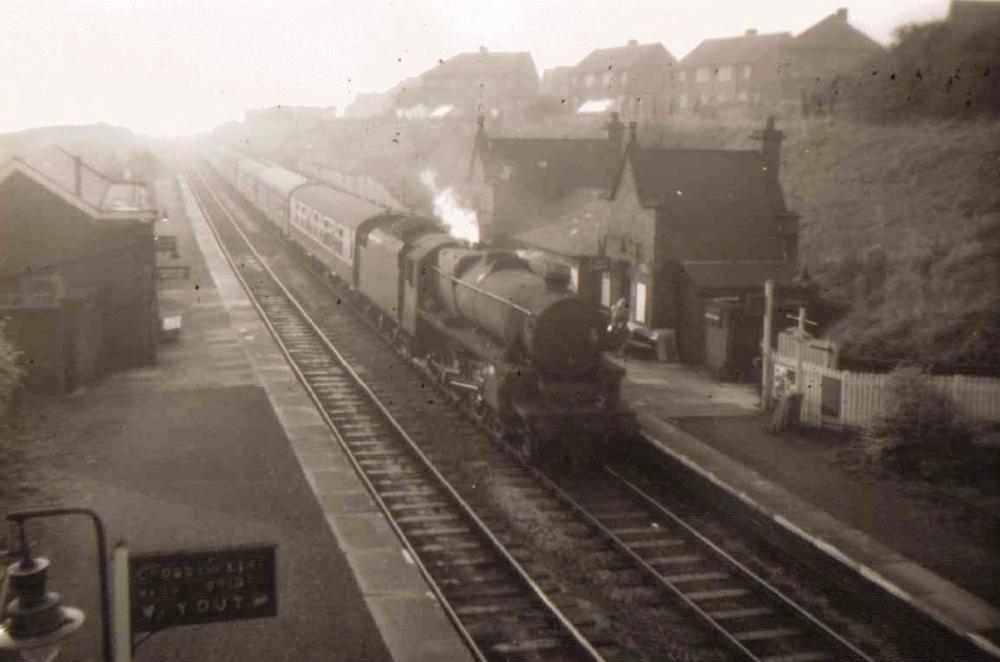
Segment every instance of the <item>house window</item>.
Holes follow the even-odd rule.
[[[585,84],[588,88],[593,86],[595,81],[595,76],[592,74],[587,74],[585,80]]]
[[[611,274],[609,271],[603,272],[601,277],[600,300],[601,305],[608,308],[611,308],[611,285],[612,287]]]
[[[696,70],[695,77],[696,82],[706,82],[710,79],[711,75],[711,69],[707,67],[700,67]]]
[[[740,91],[737,95],[738,100],[742,102],[744,102],[748,101],[749,97],[747,92],[745,91]]]
[[[686,94],[683,93],[678,96],[678,104],[680,109],[686,109],[688,106],[689,100]]]
[[[744,65],[742,69],[742,72],[743,78],[747,79],[750,78],[752,71],[752,65]]]
[[[729,81],[733,80],[733,66],[720,66],[717,71],[717,77],[719,81]]]
[[[635,286],[634,307],[633,305],[634,315],[634,322],[641,324],[646,324],[646,284],[642,282],[636,282]]]
[[[728,96],[726,92],[721,90],[718,94],[718,99],[719,103],[724,103],[728,100]]]
[[[686,72],[682,70],[678,72],[677,76],[677,80],[680,82],[685,82],[686,78]]]

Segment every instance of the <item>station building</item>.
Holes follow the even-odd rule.
[[[570,269],[575,292],[609,309],[622,297],[628,302],[634,337],[657,344],[660,338],[669,338],[667,354],[730,376],[749,376],[760,343],[764,282],[773,278],[786,306],[798,306],[808,294],[808,288],[797,282],[798,215],[787,210],[779,179],[781,134],[771,120],[755,135],[762,143],[762,150],[708,150],[643,148],[638,142],[633,121],[626,141],[622,123],[615,118],[608,125],[608,139],[528,139],[491,137],[481,131],[476,141],[472,173],[475,204],[490,241],[544,252]]]
[[[28,386],[37,390],[63,392],[87,383],[110,370],[154,362],[159,328],[154,228],[157,215],[144,184],[110,179],[77,156],[56,148],[49,148],[0,164],[0,317],[5,320],[6,334],[22,352]]]

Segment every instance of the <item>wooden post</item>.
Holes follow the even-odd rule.
[[[113,604],[114,658],[115,662],[129,662],[132,658],[132,636],[130,622],[131,618],[129,572],[129,554],[127,544],[121,540],[113,549]]]
[[[796,376],[795,383],[796,391],[800,394],[804,394],[805,390],[803,368],[804,370],[804,347],[806,334],[805,329],[806,313],[805,308],[800,306],[798,312],[797,319],[798,323],[796,335]]]
[[[765,283],[765,304],[763,328],[763,335],[761,343],[762,357],[762,380],[761,405],[765,410],[770,408],[773,394],[773,379],[774,371],[770,339],[772,334],[774,299],[774,279],[768,279]]]

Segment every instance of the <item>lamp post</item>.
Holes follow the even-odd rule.
[[[86,508],[59,508],[8,513],[7,519],[19,542],[21,559],[9,566],[7,578],[17,597],[8,604],[4,595],[0,601],[0,650],[17,651],[22,659],[31,662],[49,662],[57,656],[61,642],[78,630],[84,622],[84,613],[79,609],[61,606],[59,593],[46,591],[47,573],[51,563],[45,558],[32,556],[26,532],[26,520],[71,515],[83,515],[90,518],[95,528],[99,569],[103,661],[113,662],[106,542],[103,523],[97,514]]]

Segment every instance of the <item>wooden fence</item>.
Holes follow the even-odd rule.
[[[845,371],[812,363],[803,363],[803,399],[800,419],[803,424],[816,427],[827,426],[863,429],[868,427],[886,410],[889,374],[861,373]],[[1000,422],[1000,379],[959,375],[927,376],[928,385],[951,400],[959,413],[970,420]],[[775,353],[775,394],[788,389],[795,382],[796,356]]]

